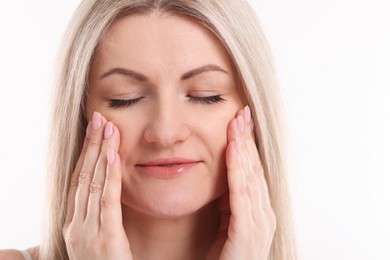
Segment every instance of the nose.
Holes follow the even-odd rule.
[[[152,143],[161,147],[167,147],[180,142],[187,140],[191,133],[190,127],[188,123],[189,116],[178,106],[174,104],[176,102],[159,102],[159,105],[155,105],[149,118],[148,123],[145,129],[144,136],[145,140],[149,143]]]

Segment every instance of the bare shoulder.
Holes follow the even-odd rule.
[[[23,260],[25,259],[21,252],[19,250],[13,249],[7,249],[3,250],[0,250],[0,260]],[[38,260],[39,256],[39,246],[34,247],[30,248],[29,248],[26,250],[30,255],[33,260]]]
[[[7,249],[5,250],[0,250],[0,260],[24,260],[24,258],[20,251],[13,249]]]

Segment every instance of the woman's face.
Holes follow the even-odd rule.
[[[93,111],[98,111],[119,128],[121,138],[119,152],[122,162],[123,177],[122,204],[144,213],[162,217],[175,217],[192,213],[219,197],[227,188],[225,158],[225,150],[227,143],[227,126],[230,121],[245,104],[244,94],[240,91],[235,69],[227,53],[217,38],[209,31],[188,18],[171,15],[150,15],[134,15],[123,18],[114,24],[105,35],[93,61],[90,73],[87,106],[87,116],[90,121]]]

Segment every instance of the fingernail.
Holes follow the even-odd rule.
[[[109,148],[107,152],[107,160],[109,165],[112,165],[115,160],[115,154],[112,148]]]
[[[113,133],[113,126],[112,122],[107,122],[109,123],[106,123],[104,131],[104,138],[107,139],[111,137]]]
[[[244,121],[242,116],[240,116],[242,115],[238,116],[237,121],[237,126],[239,130],[239,131],[241,134],[244,133]]]
[[[241,139],[237,138],[235,140],[235,147],[238,154],[240,151],[240,147],[241,143],[240,145],[240,140]]]
[[[86,137],[89,138],[91,133],[91,122],[89,122],[87,126],[86,133]]]
[[[94,130],[98,130],[101,126],[101,114],[99,112],[95,112],[93,113],[92,122],[92,127]]]
[[[244,119],[246,124],[249,124],[251,121],[251,112],[249,106],[246,106],[244,109]]]

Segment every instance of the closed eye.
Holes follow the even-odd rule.
[[[190,101],[192,102],[206,104],[211,104],[224,102],[227,101],[220,96],[218,95],[214,95],[216,96],[196,97],[192,96],[188,96]],[[109,100],[109,107],[115,108],[126,107],[130,106],[135,104],[144,98],[145,97],[137,97],[139,98],[131,99],[113,99]]]
[[[145,97],[137,97],[139,98],[125,100],[117,99],[113,99],[109,100],[109,107],[115,108],[126,107],[130,106],[138,102],[144,98]]]
[[[223,102],[227,101],[220,96],[218,95],[214,95],[216,96],[199,97],[189,96],[189,100],[193,102],[201,103],[206,104],[211,104]]]

